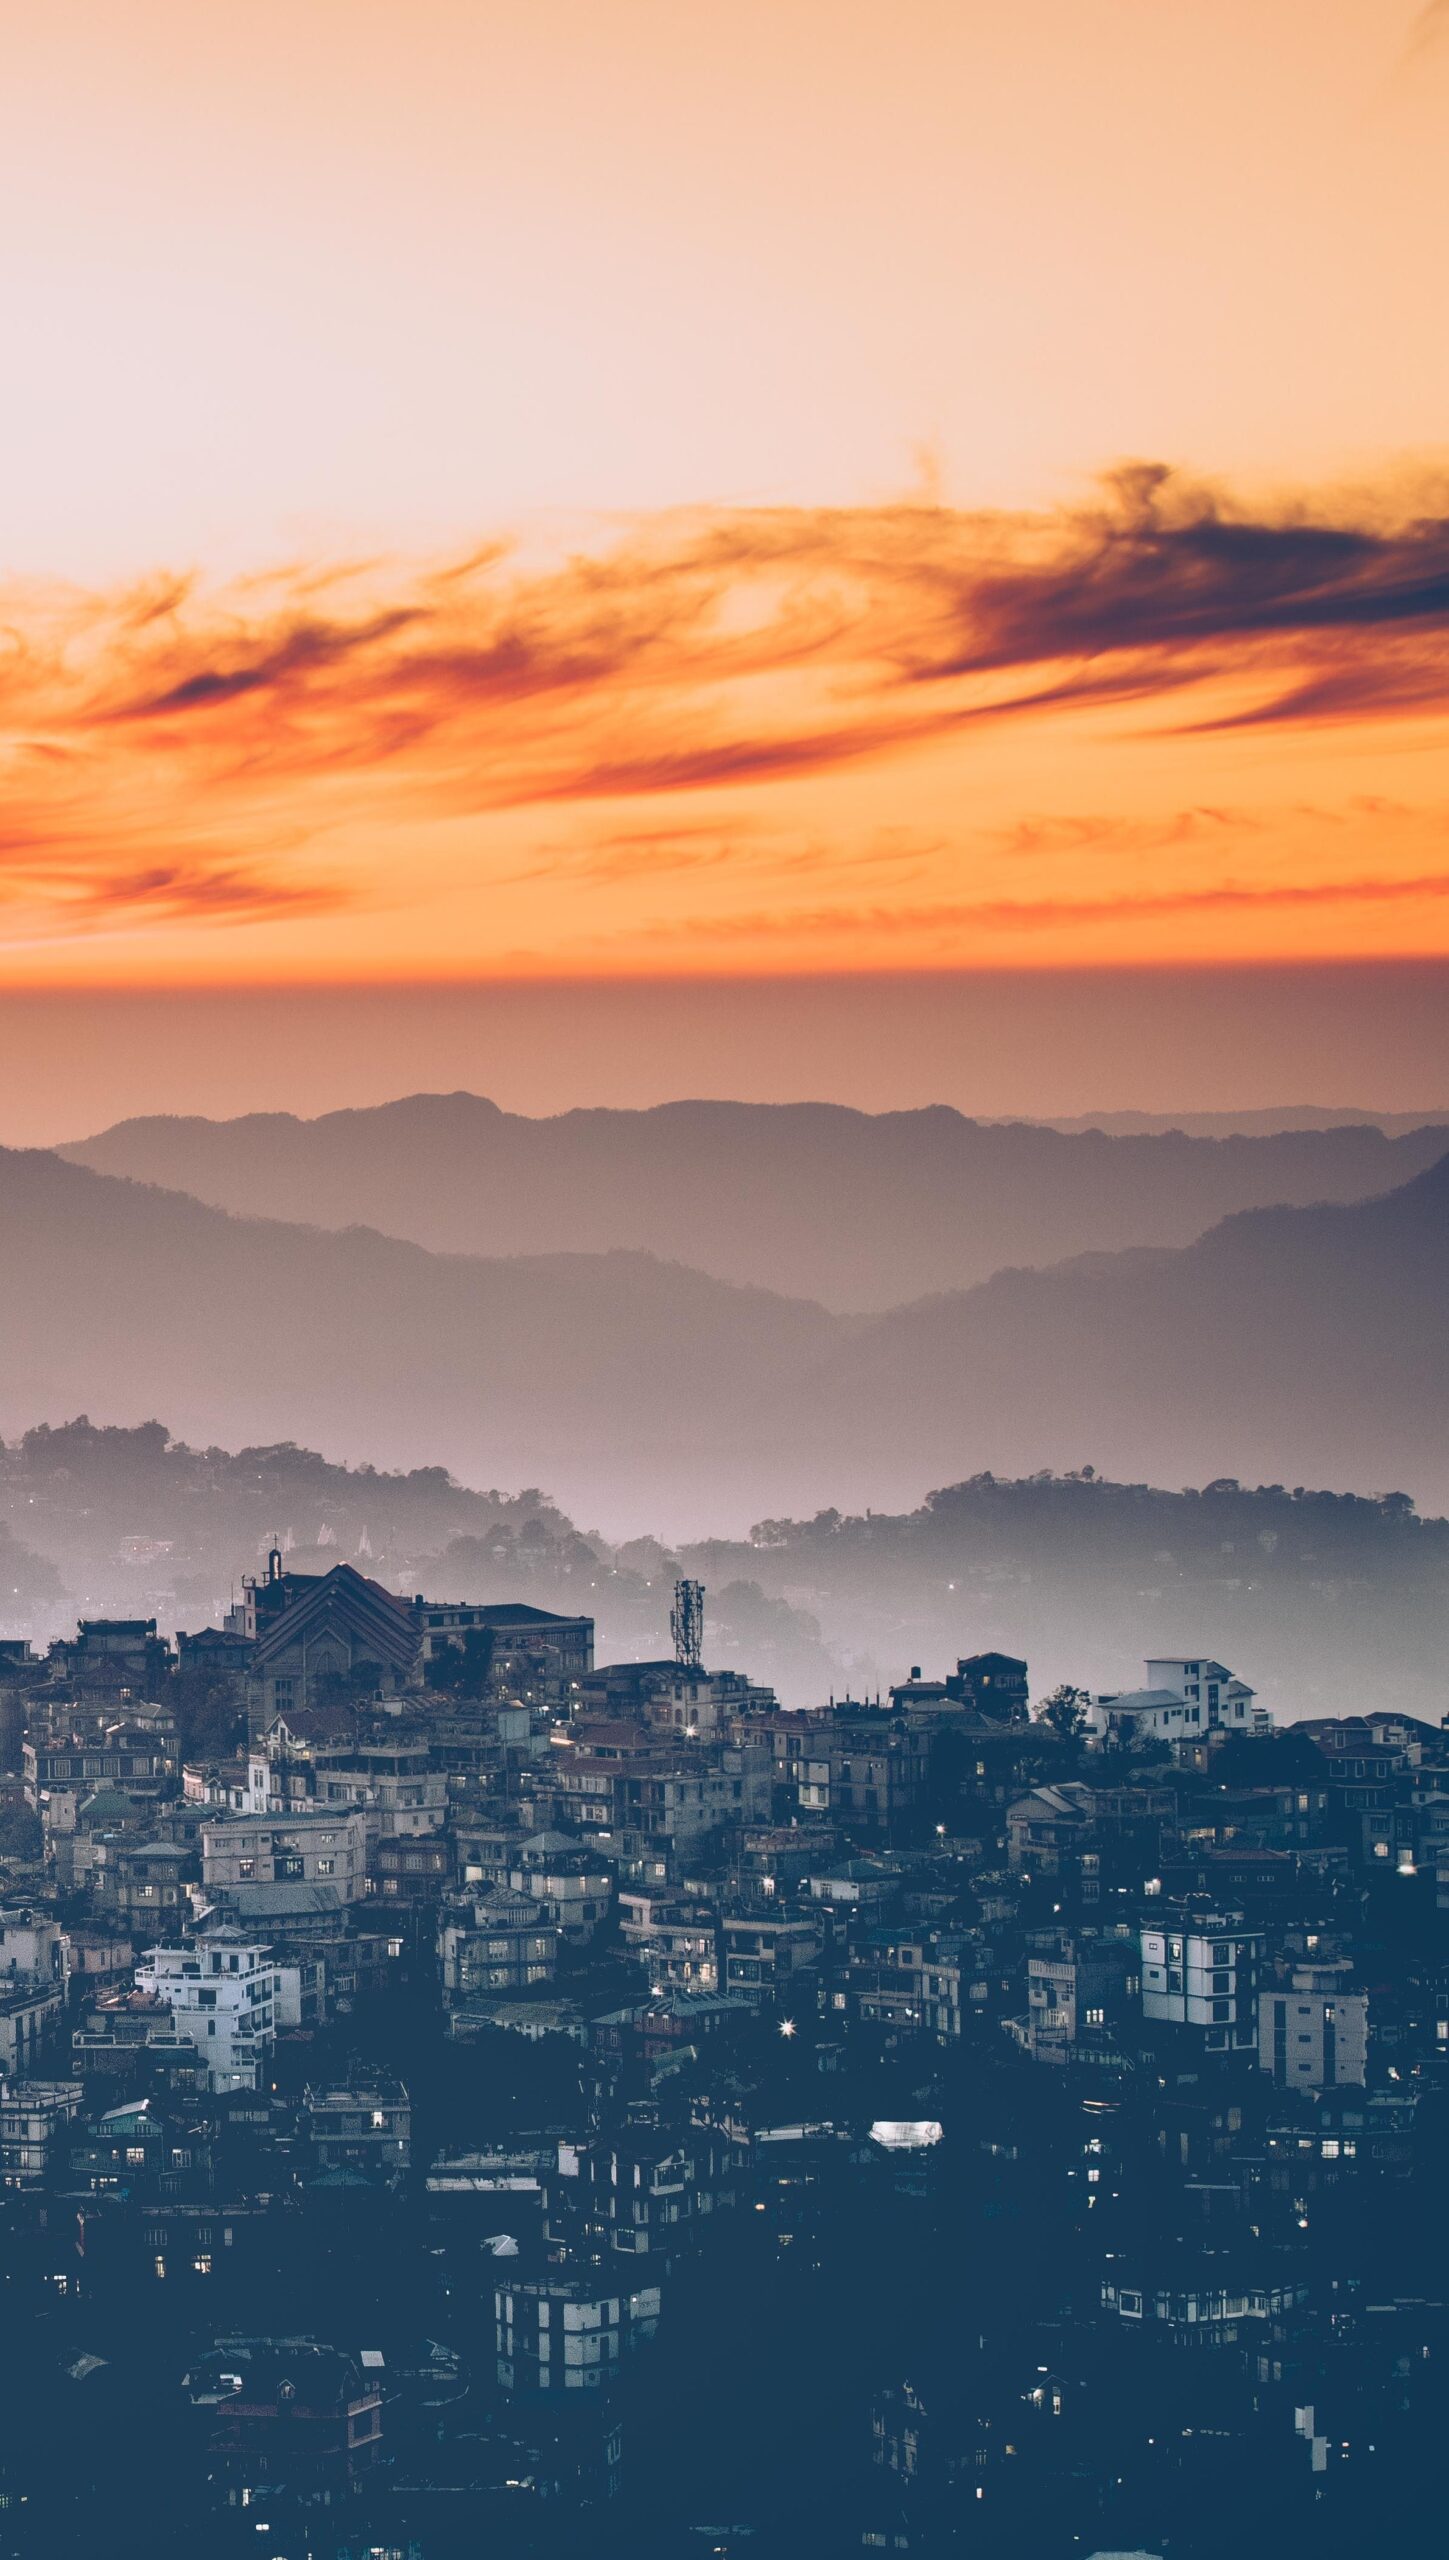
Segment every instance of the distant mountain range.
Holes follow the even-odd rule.
[[[1390,1137],[1401,1136],[1432,1127],[1449,1129],[1449,1108],[1424,1109],[1414,1113],[1299,1105],[1216,1112],[1150,1113],[1138,1110],[1107,1111],[1071,1117],[1050,1117],[1040,1124],[1068,1134],[1095,1130],[1111,1135],[1142,1135],[1178,1131],[1197,1137],[1263,1136],[1289,1132],[1374,1127]]]
[[[161,1413],[197,1443],[307,1438],[332,1455],[396,1467],[441,1462],[476,1484],[545,1484],[577,1520],[677,1537],[831,1503],[899,1507],[976,1471],[1078,1466],[1168,1484],[1223,1476],[1405,1489],[1432,1506],[1449,1504],[1449,1338],[1443,1320],[1449,1216],[1449,1156],[1364,1204],[1258,1209],[1226,1219],[1189,1247],[1088,1255],[860,1317],[623,1250],[484,1259],[434,1253],[382,1235],[231,1217],[197,1200],[102,1174],[52,1154],[0,1152],[0,1433],[78,1413],[130,1423]]]
[[[1370,1123],[1222,1137],[1167,1130],[1127,1135],[973,1121],[945,1107],[873,1116],[833,1106],[681,1102],[646,1111],[579,1110],[541,1121],[509,1115],[479,1096],[429,1095],[311,1120],[265,1114],[224,1122],[182,1118],[134,1119],[59,1152],[94,1171],[159,1184],[238,1214],[337,1228],[360,1225],[443,1252],[497,1257],[643,1251],[729,1282],[812,1299],[837,1312],[879,1312],[929,1293],[970,1287],[1008,1266],[1042,1266],[1085,1251],[1187,1245],[1220,1218],[1244,1208],[1356,1200],[1396,1186],[1436,1161],[1449,1143],[1443,1126],[1386,1133]]]

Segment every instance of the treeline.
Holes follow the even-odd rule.
[[[938,1491],[907,1514],[821,1512],[808,1520],[761,1520],[747,1542],[706,1542],[690,1551],[690,1566],[706,1580],[742,1573],[816,1615],[832,1648],[854,1666],[860,1686],[891,1676],[904,1657],[930,1664],[990,1644],[1028,1657],[1039,1695],[1063,1679],[1098,1688],[1132,1685],[1147,1654],[1217,1654],[1250,1679],[1284,1716],[1395,1702],[1436,1720],[1449,1704],[1442,1640],[1449,1595],[1449,1521],[1421,1517],[1406,1493],[1356,1494],[1222,1479],[1179,1491],[1106,1480],[1088,1468],[1015,1480],[984,1473]]]

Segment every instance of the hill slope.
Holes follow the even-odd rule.
[[[473,1482],[547,1484],[574,1516],[678,1536],[826,1503],[900,1505],[973,1471],[1078,1466],[1172,1483],[1220,1475],[1402,1487],[1434,1505],[1449,1501],[1449,1340],[1443,1322],[1449,1159],[1388,1196],[1359,1205],[1256,1211],[1227,1220],[1190,1248],[1087,1257],[860,1320],[624,1252],[487,1260],[440,1256],[360,1229],[334,1233],[230,1217],[185,1197],[107,1178],[43,1154],[0,1153],[0,1433],[88,1409],[100,1419],[137,1422],[160,1410],[192,1441],[305,1438],[391,1467],[441,1461]]]

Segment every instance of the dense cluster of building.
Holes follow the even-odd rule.
[[[875,1697],[788,1711],[744,1676],[704,1668],[701,1592],[680,1586],[668,1659],[595,1665],[591,1622],[529,1607],[402,1600],[348,1566],[298,1576],[275,1549],[223,1626],[163,1641],[152,1622],[90,1622],[44,1657],[0,1649],[0,2249],[14,2376],[0,2469],[0,2550],[262,2548],[278,2559],[580,2550],[787,2552],[857,2552],[1172,2550],[1361,2548],[1368,2521],[1428,2482],[1449,2356],[1438,2157],[1449,2050],[1449,1735],[1373,1701],[1356,1717],[1276,1729],[1245,1682],[1207,1657],[1149,1660],[1141,1689],[1030,1704],[1026,1663],[989,1651]]]

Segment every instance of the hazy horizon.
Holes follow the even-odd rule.
[[[396,986],[0,990],[0,1145],[72,1143],[126,1118],[161,1113],[227,1118],[258,1111],[292,1111],[304,1118],[430,1092],[471,1091],[530,1118],[596,1105],[635,1110],[682,1099],[838,1103],[871,1112],[949,1105],[971,1117],[1049,1120],[1121,1113],[1242,1113],[1298,1107],[1399,1115],[1449,1108],[1449,959],[1168,969],[965,970],[786,979],[492,982]]]

